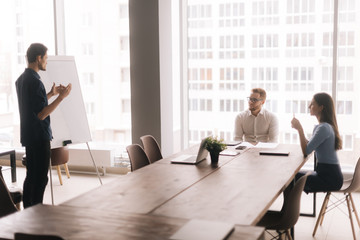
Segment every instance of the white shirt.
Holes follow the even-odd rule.
[[[262,108],[257,116],[252,115],[250,110],[244,111],[237,115],[235,122],[235,133],[234,140],[239,141],[245,141],[253,143],[262,142],[278,142],[278,120],[276,116],[272,113],[263,108]]]

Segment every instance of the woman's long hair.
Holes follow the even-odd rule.
[[[325,122],[331,125],[333,128],[335,135],[335,150],[339,150],[342,149],[342,141],[339,134],[338,128],[335,111],[333,99],[332,98],[329,94],[325,93],[316,93],[313,98],[319,106],[323,106],[323,110],[321,111],[320,122]]]

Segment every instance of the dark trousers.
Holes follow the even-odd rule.
[[[316,167],[316,171],[312,172],[308,177],[305,185],[304,190],[306,193],[313,192],[318,192],[337,191],[342,187],[343,183],[343,176],[341,170],[340,165],[336,164],[330,164],[318,163]],[[297,180],[307,172],[299,171],[301,172],[297,173],[295,179]]]
[[[24,208],[26,208],[43,202],[44,193],[48,180],[47,174],[48,172],[51,150],[50,149],[50,141],[44,141],[39,144],[35,144],[31,146],[26,146],[26,170],[27,168],[26,176],[23,187],[23,202]]]

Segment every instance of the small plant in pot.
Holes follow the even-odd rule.
[[[205,149],[209,151],[211,158],[211,163],[213,164],[217,164],[218,162],[219,157],[219,153],[227,148],[225,143],[224,143],[222,139],[218,139],[215,137],[210,136],[205,139]]]

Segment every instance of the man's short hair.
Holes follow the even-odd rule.
[[[36,61],[37,56],[41,55],[41,59],[46,54],[47,50],[48,50],[46,46],[40,43],[32,43],[29,47],[27,51],[26,57],[27,56],[28,63],[32,63]]]
[[[266,100],[266,91],[264,89],[260,88],[254,88],[250,91],[252,91],[252,93],[259,93],[261,98],[264,100]]]

